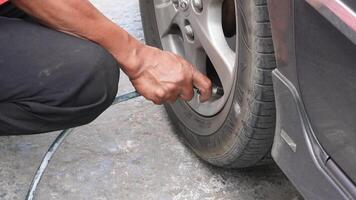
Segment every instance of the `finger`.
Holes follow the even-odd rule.
[[[187,80],[185,84],[183,86],[180,96],[181,99],[185,101],[191,101],[194,96],[194,92],[192,79],[188,80]]]
[[[170,98],[166,100],[166,102],[171,103],[175,103],[177,101],[178,97],[178,96],[173,97],[175,96],[171,96]]]
[[[183,93],[180,95],[180,99],[181,99],[185,101],[191,101],[193,99],[194,95],[194,91],[192,88],[191,91],[190,89],[188,93],[188,91]]]
[[[210,80],[205,76],[198,71],[196,69],[193,75],[193,83],[196,88],[200,91],[200,101],[203,102],[207,101],[211,96],[212,94],[212,84]]]
[[[162,99],[161,99],[156,95],[153,93],[156,91],[150,91],[146,90],[145,92],[141,94],[144,98],[152,102],[156,105],[162,105],[163,103]]]
[[[178,93],[177,94],[171,95],[166,99],[167,102],[172,103],[176,102],[177,100],[180,96]]]
[[[175,102],[179,97],[181,93],[180,89],[176,86],[178,85],[172,84],[168,84],[167,86],[166,84],[166,88],[165,86],[167,92],[165,97],[165,101],[171,103]]]
[[[151,81],[146,82],[143,84],[141,83],[143,82],[138,79],[131,80],[131,81],[136,90],[137,91],[146,99],[153,102],[153,103],[157,105],[161,105],[162,103],[160,96],[162,92],[161,91],[157,91],[157,88],[160,88],[160,85],[153,81],[149,82]]]
[[[185,101],[190,101],[194,97],[193,82],[193,76],[196,70],[195,69],[189,62],[182,58],[180,58],[180,59],[182,63],[185,67],[186,68],[185,72],[184,79],[182,79],[182,84],[181,88],[180,99],[184,100]]]
[[[163,103],[161,99],[154,95],[149,95],[151,94],[143,93],[145,94],[141,94],[144,98],[152,102],[156,105],[162,105]]]
[[[161,87],[159,87],[155,89],[154,93],[155,95],[154,100],[153,102],[158,105],[162,105],[165,101],[166,99],[166,95],[167,93],[165,89]]]
[[[151,101],[156,105],[163,105],[163,102],[160,100],[156,98],[153,98]]]

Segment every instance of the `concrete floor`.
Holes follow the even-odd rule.
[[[65,141],[51,162],[39,186],[35,199],[42,200],[58,199],[81,200],[91,199],[100,200],[115,199],[134,200],[138,199],[167,200],[243,200],[264,199],[279,200],[300,199],[294,188],[279,169],[275,165],[246,170],[228,170],[215,168],[202,162],[185,147],[174,133],[165,113],[161,106],[155,106],[141,98],[111,107],[93,123],[76,129]],[[44,154],[58,132],[43,135],[0,138],[0,199],[11,200],[24,199],[30,182]],[[143,37],[137,0],[93,0],[91,1],[111,19],[143,41]],[[119,94],[130,91],[132,87],[126,77],[121,78]]]

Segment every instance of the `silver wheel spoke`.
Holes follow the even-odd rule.
[[[179,13],[171,1],[163,0],[154,0],[155,2],[155,10],[156,18],[161,19],[165,19],[163,20],[157,20],[159,32],[161,38],[165,36],[170,30],[173,24],[175,24],[176,20],[176,19],[179,15]]]
[[[206,66],[206,61],[204,52],[201,48],[200,44],[197,44],[199,43],[193,41],[189,41],[185,40],[183,45],[184,47],[184,58],[188,60],[190,63],[194,65],[196,69],[205,74]]]
[[[224,87],[225,93],[229,92],[229,88],[231,88],[234,79],[235,69],[235,61],[236,55],[234,51],[230,48],[227,42],[223,33],[221,22],[221,7],[217,6],[219,3],[215,0],[211,0],[209,1],[205,1],[204,12],[200,15],[196,15],[194,14],[189,17],[191,23],[194,28],[195,37],[199,40],[207,55],[208,55],[218,74]]]
[[[212,67],[207,61],[208,56],[220,80],[224,90],[224,95],[220,97],[211,98],[208,102],[202,103],[199,100],[199,96],[197,93],[194,98],[186,104],[195,111],[204,116],[212,116],[219,112],[224,107],[230,96],[231,91],[235,82],[236,75],[236,54],[229,45],[222,28],[222,4],[223,0],[158,0],[154,0],[155,6],[155,12],[158,28],[160,38],[163,49],[180,55],[186,59],[196,67],[200,71],[205,74],[207,73],[207,67]],[[215,83],[220,84],[216,78],[212,78]],[[216,77],[210,73],[209,76]],[[233,41],[229,41],[231,44]]]

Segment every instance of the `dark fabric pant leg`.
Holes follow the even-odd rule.
[[[96,44],[82,39],[49,29],[34,23],[30,23],[17,19],[12,19],[0,17],[0,135],[17,135],[41,133],[74,127],[89,123],[110,106],[117,92],[119,73],[119,68],[118,64],[111,54]]]

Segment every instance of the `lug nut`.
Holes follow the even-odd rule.
[[[189,6],[188,7],[189,3],[188,0],[182,0],[178,1],[179,3],[179,8],[183,11],[187,10]]]
[[[193,39],[194,39],[194,32],[191,26],[192,25],[187,25],[185,26],[186,34],[188,37],[188,38]]]
[[[193,5],[197,11],[201,12],[203,9],[203,4],[202,0],[193,0]]]

